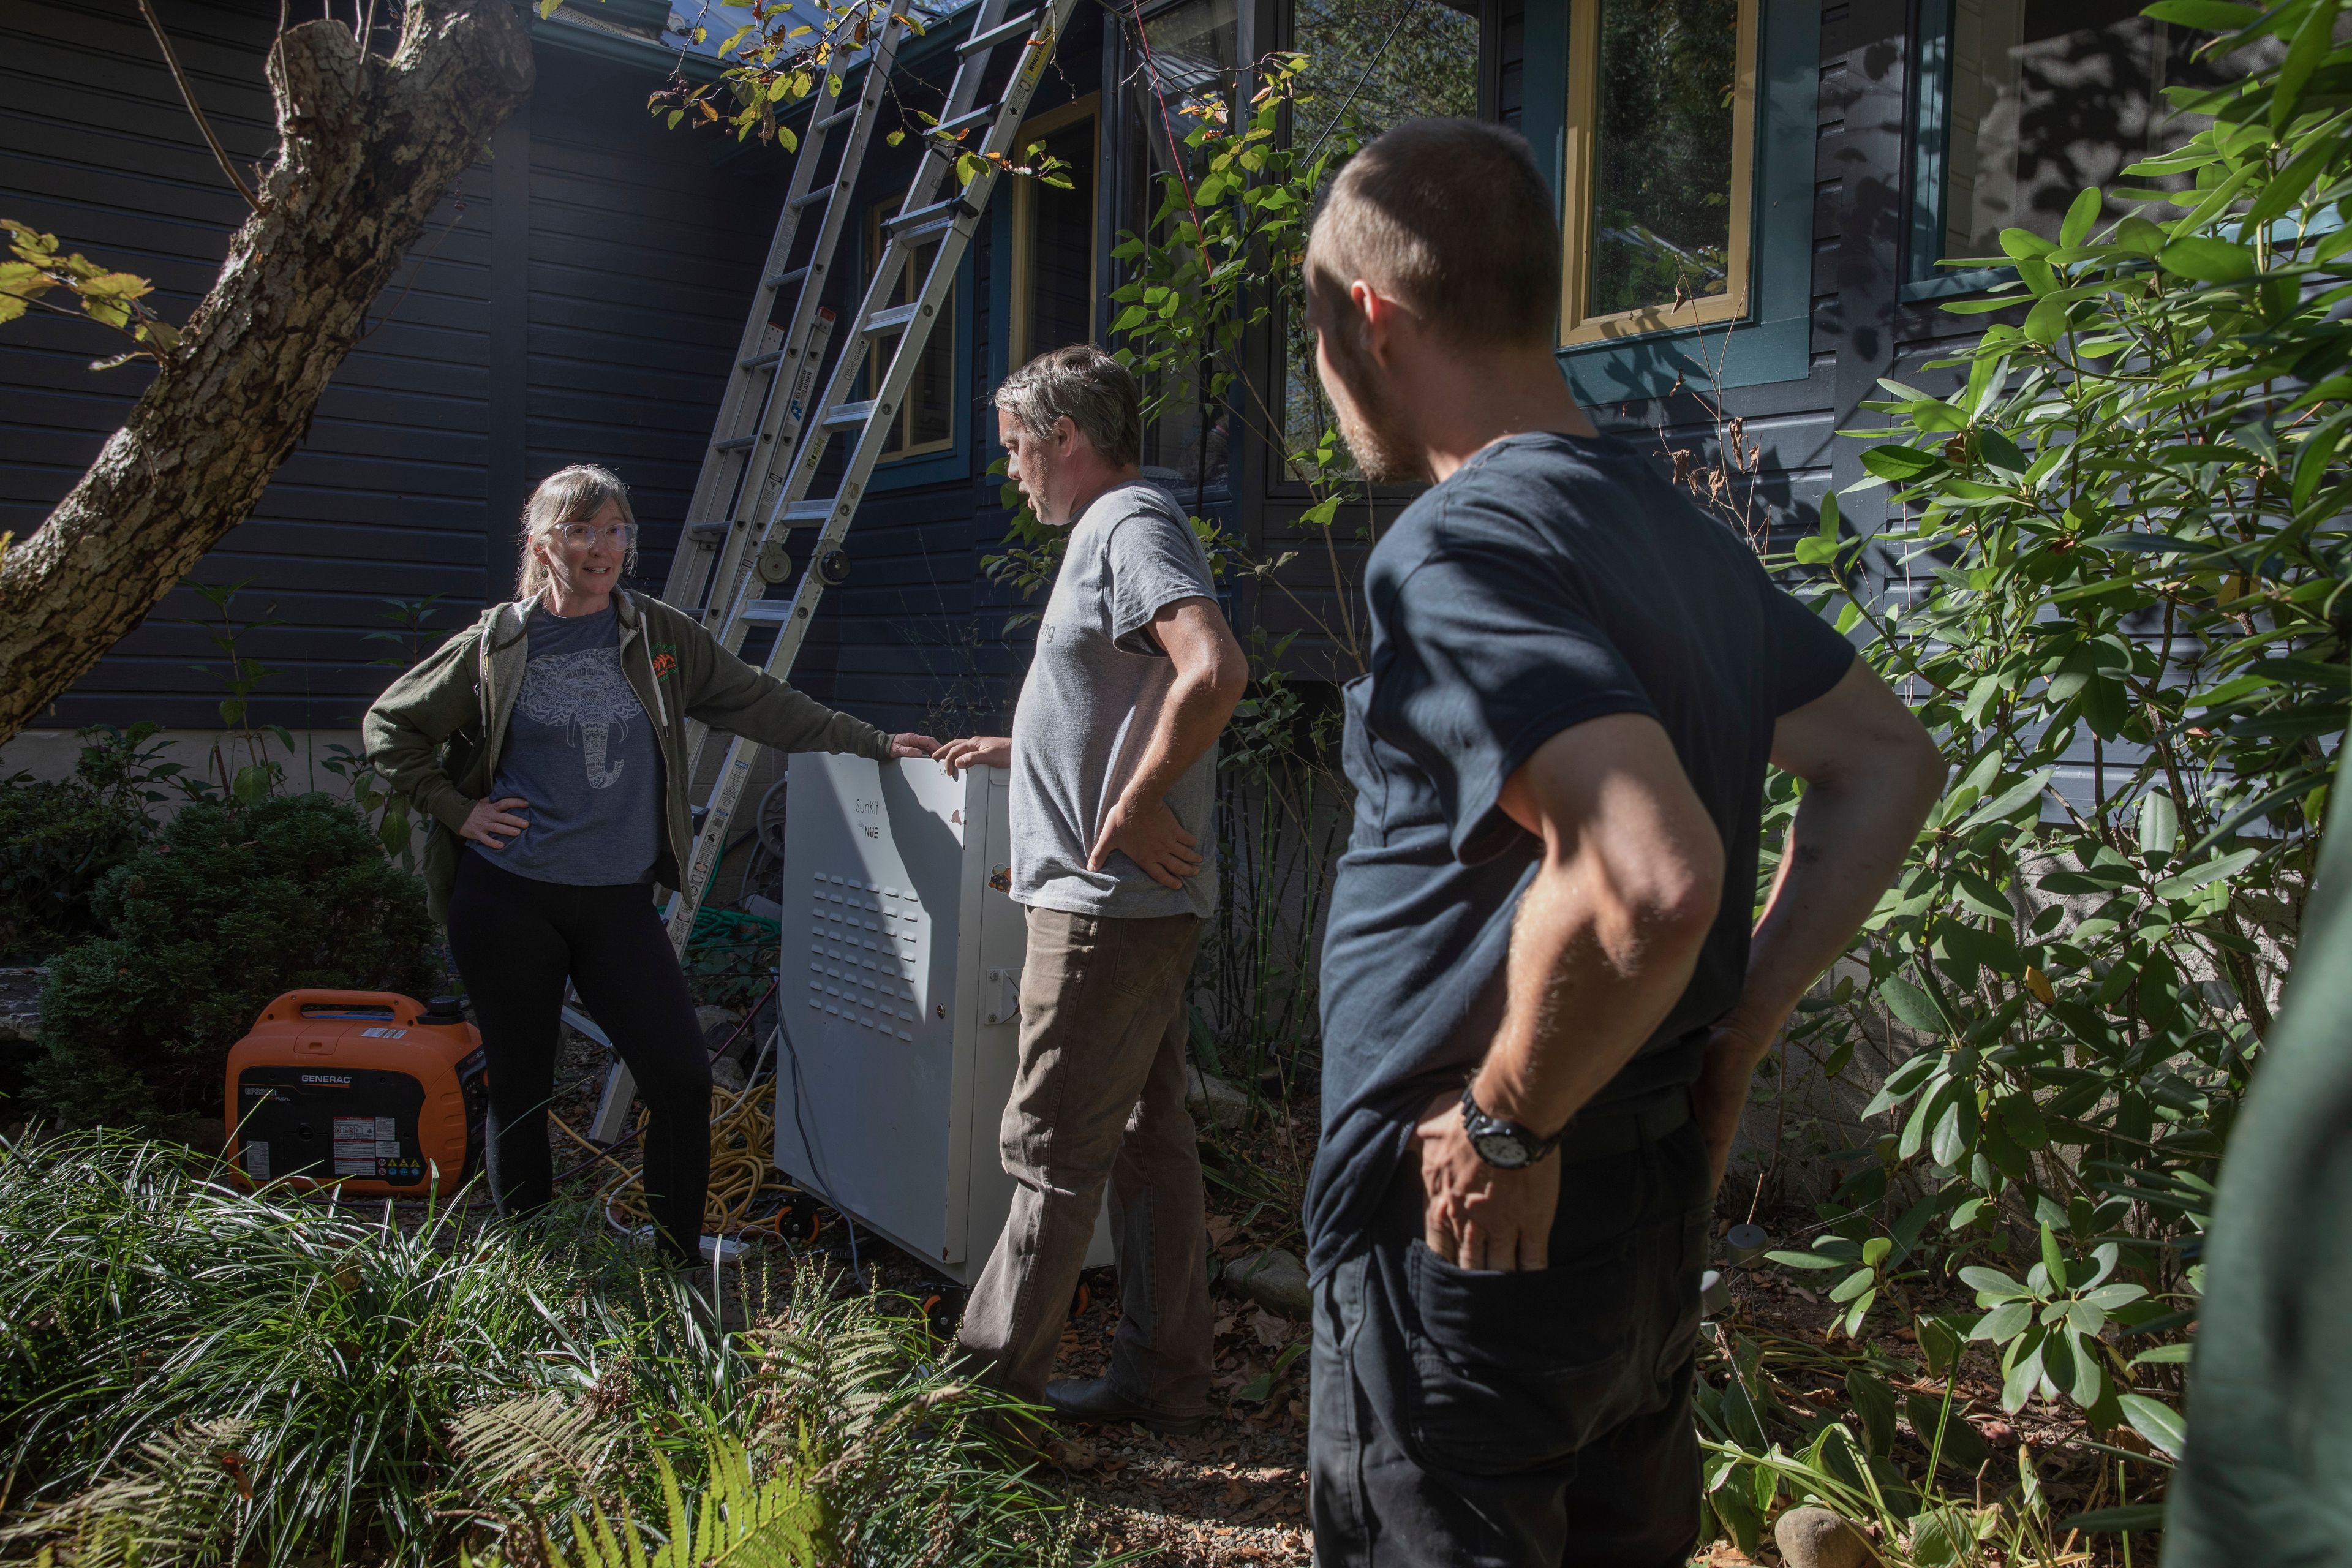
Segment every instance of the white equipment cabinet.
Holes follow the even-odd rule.
[[[954,1280],[976,1280],[1002,1229],[1014,1188],[998,1156],[999,1130],[1017,1061],[1018,984],[1025,946],[1024,911],[1009,898],[1008,774],[984,766],[957,775],[925,759],[888,763],[829,753],[799,753],[790,759],[781,924],[775,1165],[810,1191]],[[1086,1266],[1112,1261],[1108,1224],[1098,1219]]]

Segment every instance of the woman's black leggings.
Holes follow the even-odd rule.
[[[446,920],[451,951],[469,994],[484,1042],[488,1090],[487,1168],[493,1197],[501,1215],[530,1214],[551,1201],[553,1177],[546,1122],[566,977],[635,1077],[637,1095],[651,1112],[642,1152],[646,1200],[663,1248],[682,1262],[697,1263],[709,1167],[709,1121],[712,1081],[690,994],[646,885],[572,886],[536,881],[502,869],[469,849],[463,851]]]

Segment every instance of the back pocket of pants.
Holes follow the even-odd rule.
[[[1545,1270],[1506,1272],[1460,1269],[1413,1240],[1406,1258],[1413,1321],[1407,1326],[1414,1366],[1407,1417],[1426,1464],[1467,1474],[1507,1474],[1557,1465],[1593,1438],[1654,1403],[1654,1336],[1640,1332],[1634,1237],[1629,1236]]]

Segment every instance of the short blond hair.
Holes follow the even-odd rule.
[[[535,542],[568,523],[590,521],[609,502],[618,503],[625,523],[636,523],[625,482],[613,471],[599,465],[581,464],[562,468],[541,481],[525,506],[516,598],[528,601],[550,586],[551,574],[534,548]],[[634,569],[637,555],[633,545],[625,561],[624,571]]]

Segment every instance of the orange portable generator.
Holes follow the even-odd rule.
[[[305,989],[287,993],[271,1003],[229,1054],[226,1071],[227,1158],[250,1184],[289,1179],[302,1186],[335,1185],[345,1196],[449,1196],[480,1159],[487,1093],[480,1038],[453,997],[436,997],[426,1006],[397,994]]]

